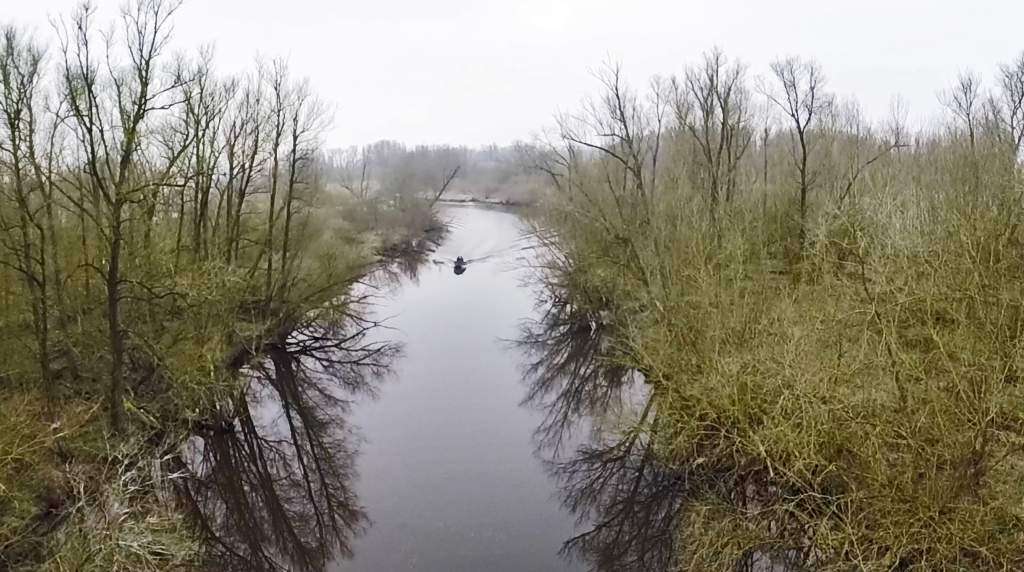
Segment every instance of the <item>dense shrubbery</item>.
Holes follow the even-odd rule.
[[[348,315],[347,291],[384,249],[437,224],[423,199],[402,205],[380,202],[374,221],[355,220],[363,202],[329,190],[320,139],[329,116],[304,81],[293,80],[281,60],[259,65],[253,73],[228,77],[215,74],[211,52],[174,56],[167,49],[176,0],[140,0],[126,4],[111,34],[103,34],[88,3],[55,25],[58,40],[50,48],[14,27],[0,29],[0,406],[0,569],[109,570],[171,569],[196,566],[206,551],[165,481],[178,475],[182,441],[215,418],[231,417],[244,400],[246,379],[237,372],[272,344],[279,344],[314,311],[325,324]]]
[[[1018,569],[1023,561],[1024,392],[1020,381],[1024,343],[1022,199],[1018,168],[1020,111],[1013,103],[1024,76],[1021,62],[1006,67],[990,96],[965,77],[948,97],[952,120],[912,138],[898,117],[879,130],[870,128],[853,106],[835,102],[815,65],[797,60],[779,62],[761,89],[775,104],[769,120],[752,112],[755,95],[744,86],[744,70],[715,52],[677,81],[655,83],[651,94],[641,97],[622,84],[616,69],[603,76],[606,92],[577,116],[562,117],[559,133],[535,159],[555,184],[539,219],[554,252],[547,278],[611,332],[601,360],[640,371],[650,392],[651,408],[625,434],[643,436],[661,469],[679,475],[678,535],[672,546],[678,569],[759,569],[771,561],[790,569]],[[631,551],[623,550],[616,564],[629,569]]]

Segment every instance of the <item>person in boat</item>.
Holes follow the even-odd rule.
[[[460,275],[464,273],[466,269],[466,262],[462,256],[458,256],[455,262],[454,271],[456,275]]]

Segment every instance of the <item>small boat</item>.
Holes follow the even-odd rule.
[[[466,270],[467,264],[462,256],[458,256],[455,262],[454,269],[455,274],[459,275],[463,274]]]

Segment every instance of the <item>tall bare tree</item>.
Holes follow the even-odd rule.
[[[190,150],[187,157],[189,164],[189,176],[192,193],[191,200],[192,208],[190,241],[193,259],[205,259],[209,254],[209,234],[211,222],[211,200],[214,195],[223,143],[221,136],[221,126],[224,120],[229,100],[225,85],[214,76],[209,63],[212,59],[212,51],[208,48],[200,51],[189,73],[190,81],[184,84],[182,112],[189,130]],[[184,187],[181,196],[183,209],[179,211],[178,249],[176,254],[180,253],[181,229],[184,222]]]
[[[270,100],[270,133],[268,157],[269,161],[269,193],[264,253],[266,261],[265,280],[265,291],[268,298],[274,296],[274,239],[278,213],[278,199],[280,178],[281,146],[286,133],[291,97],[287,64],[282,60],[274,60],[265,74]]]
[[[1024,141],[1024,54],[1022,54],[1008,64],[1000,65],[997,77],[997,85],[995,93],[990,96],[988,104],[997,139],[1007,150],[1012,159],[1014,166],[1019,161]]]
[[[681,80],[675,80],[673,106],[677,123],[689,134],[697,149],[696,157],[699,168],[699,180],[708,198],[712,219],[716,219],[719,202],[731,202],[736,191],[739,166],[753,138],[752,120],[753,116],[750,104],[750,93],[745,83],[746,69],[742,64],[729,61],[719,48],[704,54],[701,64],[688,69]]]
[[[967,71],[959,74],[955,84],[940,95],[940,100],[962,125],[966,132],[972,152],[976,149],[982,102],[981,85],[981,79],[976,73]]]
[[[300,199],[299,192],[312,186],[320,140],[329,120],[326,108],[323,103],[311,93],[308,82],[304,81],[292,87],[292,100],[289,123],[289,142],[287,158],[287,184],[283,207],[284,213],[280,271],[284,280],[288,281],[291,271],[289,260],[295,213],[295,205]]]
[[[14,27],[0,29],[0,147],[0,163],[9,180],[0,187],[0,244],[9,256],[0,256],[0,262],[12,269],[21,277],[27,296],[35,342],[37,362],[44,391],[51,396],[54,389],[51,362],[51,318],[50,270],[55,262],[51,258],[53,244],[52,208],[47,183],[42,168],[43,160],[37,155],[38,119],[40,101],[38,91],[42,79],[43,51],[33,40]]]
[[[122,66],[115,65],[118,45],[108,42],[103,64],[95,48],[92,26],[95,7],[87,2],[81,4],[69,24],[58,29],[63,60],[62,89],[74,133],[82,150],[82,166],[85,176],[79,187],[64,194],[93,224],[103,241],[104,253],[100,260],[91,266],[100,273],[105,288],[110,358],[110,379],[108,401],[111,425],[115,432],[123,432],[125,425],[124,408],[126,336],[122,313],[125,283],[123,256],[132,210],[142,199],[143,193],[169,176],[185,147],[158,173],[148,175],[142,164],[147,120],[174,105],[176,92],[181,88],[182,76],[161,77],[159,61],[167,47],[171,28],[170,19],[181,3],[173,0],[136,0],[123,8],[121,16],[122,47],[129,61]]]
[[[816,141],[814,131],[821,116],[832,104],[832,97],[824,91],[825,78],[818,64],[813,61],[790,57],[771,63],[771,69],[775,82],[775,86],[765,86],[764,93],[784,115],[789,126],[791,156],[798,175],[799,219],[799,240],[801,247],[806,243],[808,199],[816,181],[816,172],[810,160]]]
[[[261,154],[267,131],[267,117],[264,107],[263,79],[248,77],[242,81],[238,98],[233,104],[225,135],[225,159],[227,172],[224,184],[224,258],[227,263],[236,263],[239,259],[243,232],[242,221],[247,201],[255,191],[255,187],[263,172],[265,161]]]

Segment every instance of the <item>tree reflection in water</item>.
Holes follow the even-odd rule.
[[[381,286],[396,286],[403,282],[415,285],[419,283],[419,274],[426,264],[431,254],[439,247],[448,231],[448,222],[425,229],[423,237],[405,239],[397,242],[377,253],[385,261],[377,267],[367,278],[371,283]]]
[[[606,341],[609,327],[597,313],[589,312],[571,303],[564,290],[548,284],[543,290],[545,314],[526,327],[519,343],[528,356],[526,371],[529,389],[525,403],[544,411],[544,420],[537,432],[537,441],[560,488],[563,504],[577,516],[585,531],[565,541],[562,554],[581,559],[594,570],[639,571],[658,571],[672,568],[687,482],[685,474],[667,467],[654,457],[650,436],[656,417],[641,376],[614,359]],[[566,451],[568,443],[576,443],[572,452]]]
[[[323,570],[330,558],[351,556],[351,542],[369,523],[353,491],[355,439],[344,420],[353,396],[373,391],[374,382],[387,372],[398,352],[396,344],[372,341],[369,334],[380,325],[347,310],[342,317],[325,326],[321,316],[315,318],[266,345],[260,353],[266,357],[244,371],[251,380],[245,396],[211,417],[197,433],[183,463],[191,476],[179,483],[179,492],[208,541],[210,568],[221,570]]]

